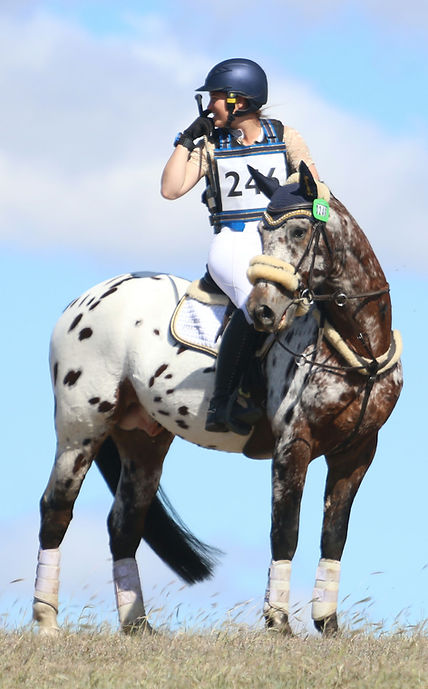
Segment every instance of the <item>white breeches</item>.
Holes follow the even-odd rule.
[[[246,302],[251,291],[252,286],[247,277],[247,271],[251,258],[262,253],[261,237],[257,229],[258,222],[247,222],[243,231],[235,231],[225,226],[218,234],[214,235],[210,248],[208,258],[208,269],[213,279],[237,307],[242,309],[248,322],[252,322],[245,307]]]

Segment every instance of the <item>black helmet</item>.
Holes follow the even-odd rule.
[[[232,93],[243,96],[248,100],[248,107],[245,112],[252,112],[256,111],[267,102],[268,92],[268,88],[266,75],[262,68],[252,60],[243,58],[231,58],[223,61],[213,67],[208,74],[204,84],[195,91],[218,91],[228,93]]]

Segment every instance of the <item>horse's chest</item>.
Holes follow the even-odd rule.
[[[268,393],[267,402],[267,410],[275,434],[283,433],[284,427],[290,426],[291,421],[296,422],[301,414],[301,407],[302,397],[307,384],[309,369],[305,362],[305,357],[309,355],[316,338],[317,326],[313,318],[309,315],[298,320],[298,324],[291,329],[271,350],[266,363],[266,372]]]
[[[333,413],[348,389],[342,377],[333,375],[326,369],[317,365],[317,362],[327,360],[329,354],[328,350],[324,351],[323,345],[317,349],[317,336],[318,326],[310,316],[297,322],[297,327],[282,339],[283,346],[277,344],[269,356],[266,366],[266,372],[268,383],[268,413],[275,435],[290,439],[304,428],[309,428],[315,433],[323,415]]]

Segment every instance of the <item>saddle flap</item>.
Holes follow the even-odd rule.
[[[225,323],[228,304],[211,304],[202,302],[188,295],[184,295],[178,304],[171,318],[170,329],[173,338],[183,345],[187,347],[201,351],[216,357],[219,349],[221,338]]]

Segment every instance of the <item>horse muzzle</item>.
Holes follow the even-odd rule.
[[[292,296],[285,296],[283,292],[275,285],[261,280],[257,282],[252,291],[247,302],[247,309],[256,330],[271,333],[275,333],[290,326],[296,315],[298,305]]]
[[[247,303],[247,309],[253,321],[256,330],[274,333],[289,327],[297,314],[299,303],[299,294],[300,277],[295,271],[293,266],[273,256],[255,256],[251,261],[247,274],[250,281],[254,286]]]
[[[268,305],[264,304],[258,304],[252,309],[249,308],[249,312],[253,321],[255,329],[259,331],[266,332],[274,332],[275,322],[275,315],[272,309]]]

